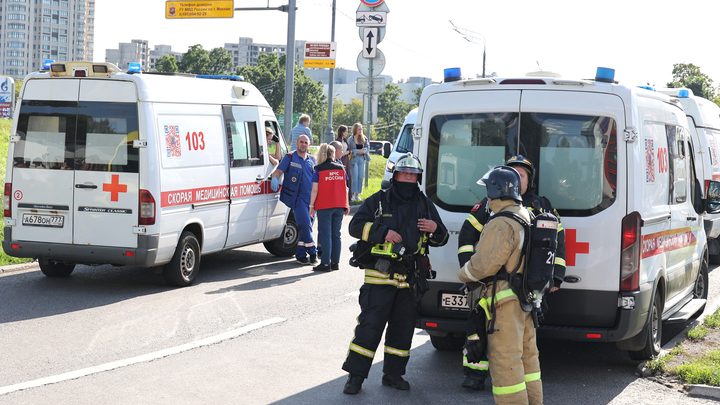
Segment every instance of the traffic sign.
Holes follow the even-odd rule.
[[[384,2],[384,0],[360,0],[362,3],[370,7],[374,7],[378,6]]]
[[[364,4],[359,4],[357,11],[373,11],[375,12],[380,11],[389,12],[389,9],[386,3],[382,2],[384,3],[375,6],[371,6]]]
[[[382,27],[386,26],[387,12],[363,11],[356,11],[356,26],[361,27]]]
[[[378,28],[364,28],[365,35],[363,41],[363,58],[375,58],[377,49]]]
[[[386,29],[386,27],[373,27],[372,29],[376,29],[377,31],[377,43],[379,44],[383,39],[385,35]],[[359,27],[359,37],[364,43],[365,41],[366,30],[372,28],[370,27]]]
[[[356,82],[356,92],[361,94],[369,92],[370,79],[366,78],[358,78]],[[373,90],[373,94],[379,94],[385,92],[385,78],[372,78]]]
[[[199,18],[233,18],[234,6],[232,0],[208,0],[204,1],[166,1],[166,18],[170,19]]]
[[[377,95],[373,95],[371,99],[368,94],[363,94],[363,122],[368,124],[373,125],[377,124],[378,117],[378,99]],[[371,117],[367,116],[371,114]]]
[[[321,59],[303,59],[303,67],[308,68],[335,68],[336,62],[335,60]]]
[[[357,63],[358,71],[367,77],[370,77],[370,62],[373,66],[373,77],[380,75],[383,70],[385,66],[385,56],[381,50],[377,49],[377,54],[375,58],[369,59],[363,56],[363,51],[359,52],[357,59]]]
[[[304,58],[309,59],[336,59],[336,42],[306,42],[304,49]]]

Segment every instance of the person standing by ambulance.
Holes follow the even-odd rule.
[[[312,220],[309,213],[309,209],[312,187],[312,177],[316,163],[314,157],[308,151],[310,143],[309,138],[305,135],[300,135],[296,143],[296,150],[285,155],[271,176],[271,188],[275,193],[279,188],[279,177],[284,174],[283,186],[279,199],[286,205],[293,210],[295,220],[300,232],[297,245],[296,258],[298,263],[306,265],[316,264],[316,249],[312,233]]]
[[[516,155],[507,160],[506,165],[517,170],[521,179],[522,205],[535,214],[548,212],[556,216],[560,221],[560,216],[547,198],[537,195],[534,191],[534,183],[535,171],[532,162],[521,155]],[[475,246],[486,223],[493,214],[488,207],[487,198],[476,204],[463,224],[458,239],[458,260],[461,267],[469,261],[475,251]],[[463,365],[464,379],[461,387],[477,390],[482,390],[488,374],[488,360],[486,354],[481,361],[475,363],[468,361],[467,357],[463,356]],[[553,279],[554,285],[549,292],[553,292],[559,289],[565,275],[565,233],[561,223],[558,223],[558,242]]]
[[[525,312],[507,280],[510,273],[522,274],[526,270],[523,256],[525,233],[524,227],[516,219],[499,216],[488,222],[482,232],[474,253],[458,272],[459,279],[466,283],[483,281],[485,287],[481,290],[479,307],[485,308],[488,321],[487,350],[489,357],[489,369],[492,380],[495,404],[527,404],[536,405],[544,403],[539,358],[536,342],[536,334],[531,312]],[[499,166],[492,170],[483,181],[487,189],[488,207],[495,213],[506,211],[518,215],[530,224],[530,214],[522,205],[520,176],[514,168],[507,166]]]
[[[291,151],[295,151],[297,147],[297,142],[300,136],[304,135],[308,137],[309,145],[312,145],[313,141],[312,135],[310,129],[308,128],[310,124],[310,117],[306,114],[302,114],[296,126],[292,128],[291,133],[291,138],[290,143],[291,147]]]
[[[321,264],[313,268],[314,271],[324,271],[339,270],[339,263],[341,251],[341,227],[343,218],[349,211],[349,206],[347,198],[344,167],[335,160],[337,150],[332,146],[324,143],[319,146],[318,157],[318,164],[315,168],[309,211],[310,216],[314,218],[316,212],[318,219],[318,244],[323,247],[325,254],[321,256]]]
[[[368,375],[375,354],[386,326],[382,384],[401,390],[409,390],[410,384],[401,377],[406,372],[419,303],[428,287],[426,276],[430,271],[427,259],[428,246],[442,246],[447,243],[448,233],[432,201],[425,196],[418,186],[423,171],[419,160],[409,153],[397,160],[390,186],[386,191],[381,190],[369,197],[356,212],[349,226],[350,235],[361,240],[356,245],[356,252],[366,252],[359,261],[365,271],[364,283],[360,290],[359,301],[361,309],[353,339],[342,368],[350,374],[342,392],[352,395],[357,394]],[[371,254],[373,246],[382,249]]]

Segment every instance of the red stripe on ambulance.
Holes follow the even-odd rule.
[[[694,234],[689,227],[649,234],[642,237],[642,259],[666,252],[668,252],[697,244],[697,240]]]
[[[211,201],[215,201],[254,196],[268,193],[269,189],[264,182],[259,184],[254,182],[252,183],[236,184],[229,186],[220,186],[181,190],[161,192],[161,207],[175,206],[191,204]]]

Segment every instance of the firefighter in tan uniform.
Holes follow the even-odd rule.
[[[524,271],[523,255],[524,229],[515,219],[500,216],[487,223],[481,235],[472,258],[459,270],[458,277],[463,282],[484,282],[486,287],[482,293],[479,305],[486,310],[488,321],[487,349],[489,356],[489,369],[492,380],[494,400],[498,404],[543,404],[543,396],[535,329],[530,311],[524,312],[517,297],[508,283],[499,272],[511,273],[516,267],[518,275]],[[494,212],[507,211],[516,213],[530,223],[530,216],[523,206],[520,191],[521,178],[514,168],[501,166],[491,171],[483,181],[486,186],[490,209]]]

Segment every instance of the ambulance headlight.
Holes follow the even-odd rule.
[[[446,68],[448,69],[444,69],[444,82],[451,82],[458,81],[462,79],[461,70],[460,68]]]
[[[680,91],[679,89],[678,96],[680,98],[689,98],[689,91],[686,89],[681,89]]]
[[[610,68],[598,67],[596,73],[595,81],[603,82],[608,83],[614,83],[614,80],[615,70]]]
[[[43,70],[50,70],[51,66],[51,64],[55,62],[54,60],[44,60],[43,63]]]
[[[131,73],[140,73],[141,71],[141,67],[140,63],[134,62],[130,63],[129,64],[128,71],[126,72]]]

